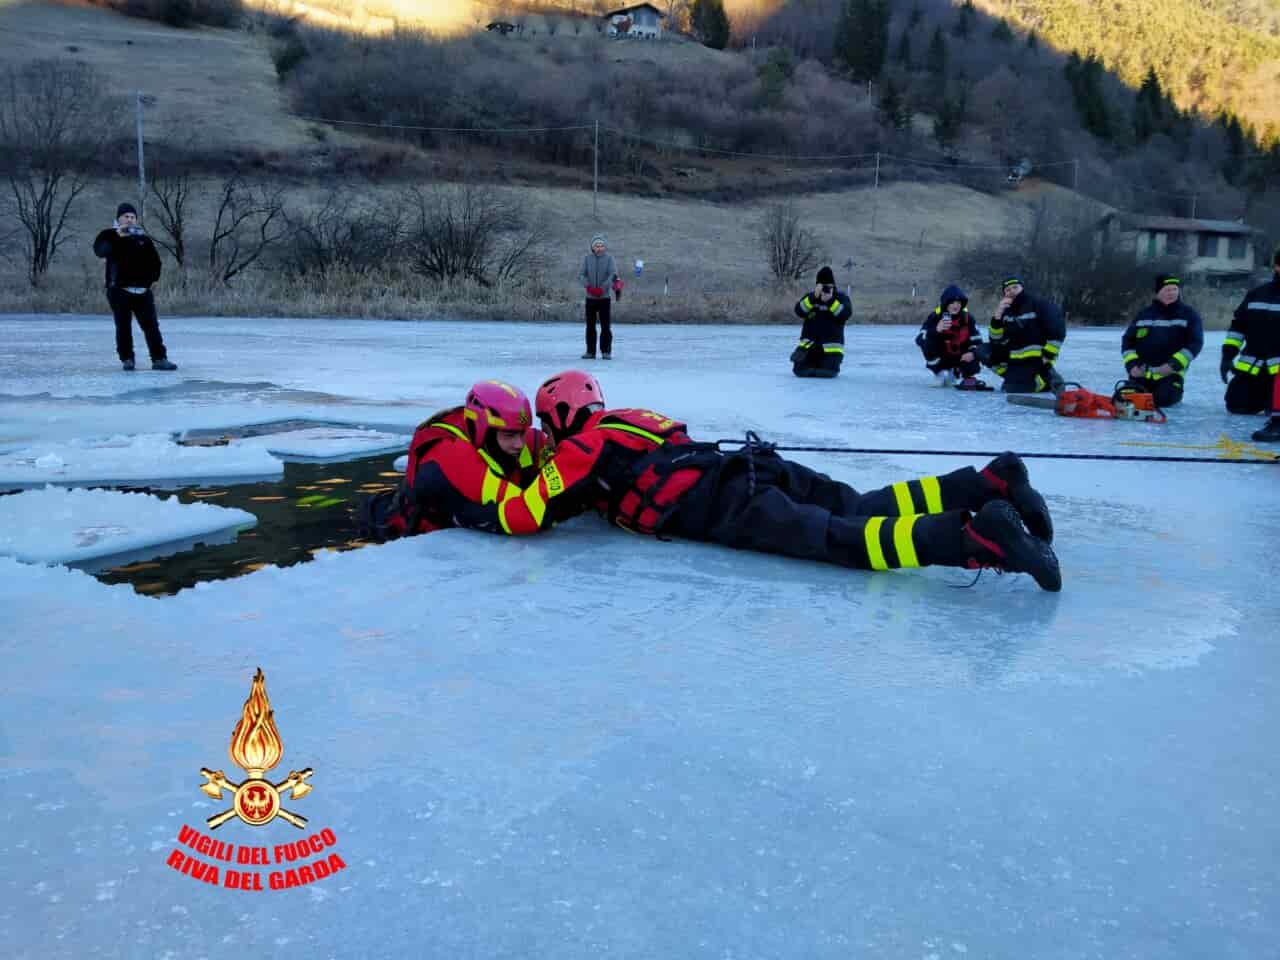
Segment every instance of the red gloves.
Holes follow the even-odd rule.
[[[594,286],[587,286],[586,289],[587,295],[593,298],[604,298],[606,295],[604,287]]]

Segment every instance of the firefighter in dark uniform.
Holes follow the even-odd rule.
[[[1044,590],[1060,591],[1062,577],[1051,545],[1052,521],[1042,496],[1030,485],[1025,466],[1015,454],[1003,454],[980,471],[970,468],[892,485],[866,494],[780,456],[751,436],[742,451],[726,454],[690,438],[683,423],[648,409],[605,410],[599,387],[587,374],[571,371],[552,378],[539,390],[535,407],[555,451],[536,481],[520,493],[458,513],[459,524],[514,535],[534,533],[594,507],[616,525],[635,533],[679,537],[870,570],[940,565],[1030,573]]]
[[[1124,366],[1129,380],[1143,390],[1151,393],[1158,407],[1168,407],[1178,404],[1183,397],[1185,375],[1190,364],[1203,348],[1203,325],[1200,315],[1181,299],[1180,287],[1181,281],[1177,276],[1161,274],[1155,280],[1155,295],[1152,303],[1139,312],[1123,333],[1121,346]]]
[[[851,314],[851,303],[848,295],[836,289],[833,272],[828,265],[818,271],[814,292],[805,295],[796,305],[793,312],[803,320],[800,340],[790,357],[795,375],[799,377],[834,378],[839,373],[844,353],[844,327]]]
[[[382,540],[458,526],[455,515],[460,505],[472,502],[493,503],[517,493],[537,477],[541,458],[542,434],[532,427],[531,407],[527,396],[517,388],[499,381],[482,381],[469,389],[464,405],[440,412],[419,425],[411,441],[405,477],[396,492],[370,496],[362,506],[361,527],[365,534]]]
[[[939,305],[925,319],[915,339],[924,356],[927,367],[941,386],[958,385],[966,389],[981,389],[986,386],[976,377],[981,367],[976,352],[982,342],[981,335],[972,316],[967,309],[968,298],[962,289],[955,285],[949,285],[941,293]]]
[[[1228,384],[1225,399],[1227,411],[1236,414],[1255,414],[1266,410],[1272,415],[1268,424],[1253,437],[1261,441],[1280,440],[1280,428],[1275,423],[1280,412],[1275,397],[1277,376],[1280,372],[1280,249],[1273,257],[1273,276],[1270,281],[1248,292],[1236,309],[1223,345],[1220,369],[1223,382]],[[1274,432],[1276,436],[1267,436],[1268,431]]]
[[[1010,277],[1002,282],[1002,298],[989,324],[989,341],[981,352],[981,360],[1004,380],[1002,388],[1005,392],[1027,393],[1054,390],[1063,383],[1054,367],[1066,336],[1066,328],[1061,312],[1055,305],[1029,294],[1020,278]]]

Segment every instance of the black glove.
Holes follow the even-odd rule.
[[[1233,359],[1225,356],[1221,359],[1220,368],[1220,372],[1221,378],[1224,384],[1229,384],[1230,374],[1233,369]]]

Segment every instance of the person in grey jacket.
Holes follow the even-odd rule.
[[[591,252],[586,255],[578,279],[585,289],[586,350],[581,359],[595,359],[597,346],[597,317],[600,324],[599,343],[604,360],[611,359],[612,345],[610,289],[620,294],[621,284],[614,259],[606,250],[606,242],[603,235],[597,233],[591,240]]]

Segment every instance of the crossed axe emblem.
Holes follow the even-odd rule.
[[[309,766],[301,771],[291,771],[287,777],[277,784],[258,777],[251,777],[239,784],[229,781],[222,770],[212,771],[203,767],[200,772],[206,781],[199,789],[213,799],[223,799],[223,790],[231,791],[233,803],[230,809],[209,817],[206,821],[211,830],[238,816],[252,825],[262,825],[276,815],[302,830],[308,819],[284,809],[280,804],[281,794],[288,790],[292,799],[300,799],[313,789],[312,785],[304,782],[314,774]],[[264,789],[269,793],[268,802],[255,803],[249,796],[241,797],[241,792],[254,787]],[[264,818],[253,819],[245,817],[239,810],[242,804],[252,812],[258,807],[264,813],[274,807],[275,812]]]

